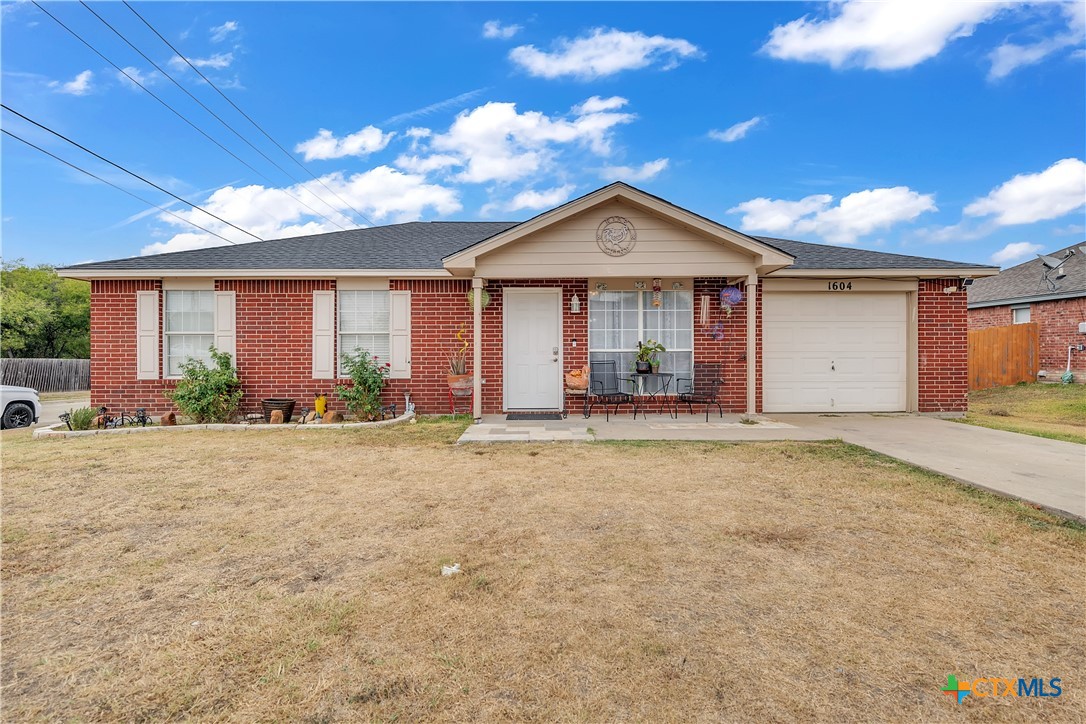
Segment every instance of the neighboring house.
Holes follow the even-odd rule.
[[[562,373],[601,359],[615,359],[623,373],[630,365],[638,341],[654,338],[667,346],[661,370],[688,376],[694,362],[721,363],[725,409],[738,412],[964,411],[967,406],[967,319],[963,279],[993,275],[999,270],[986,266],[746,235],[622,183],[615,183],[523,222],[418,222],[77,265],[60,270],[61,275],[91,281],[92,404],[120,408],[168,409],[162,390],[171,386],[187,356],[205,358],[212,343],[234,355],[249,406],[266,397],[292,397],[304,402],[342,382],[336,360],[353,349],[366,348],[391,365],[388,401],[400,401],[408,389],[420,413],[448,412],[447,355],[460,329],[469,343],[469,369],[482,369],[474,398],[476,415],[508,410],[579,410],[579,398],[565,392]],[[484,287],[491,300],[484,310],[468,305],[467,292]],[[728,309],[719,302],[724,288],[736,295]]]
[[[1040,369],[1048,379],[1057,379],[1067,369],[1068,347],[1086,343],[1086,334],[1080,333],[1079,327],[1086,319],[1086,243],[1061,249],[1045,256],[1062,262],[1062,266],[1050,269],[1038,258],[1001,271],[998,275],[978,280],[968,288],[969,327],[971,331],[990,327],[1033,322],[1038,324],[1040,341]],[[1086,352],[1074,352],[1071,356],[1071,367],[1078,381],[1086,377]]]

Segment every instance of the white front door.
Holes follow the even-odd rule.
[[[505,408],[511,410],[562,410],[561,387],[561,289],[517,289],[505,288],[504,293],[504,366]]]
[[[847,412],[902,411],[906,408],[907,303],[904,293],[799,293],[767,292],[763,298],[763,406],[765,412]]]

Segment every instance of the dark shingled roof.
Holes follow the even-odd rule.
[[[964,269],[991,268],[990,265],[984,265],[874,251],[850,247],[843,247],[767,237],[753,236],[757,240],[795,257],[796,261],[789,269],[910,269]]]
[[[1066,277],[1056,281],[1053,274],[1049,276],[1057,286],[1055,290],[1045,282],[1043,276],[1045,269],[1041,259],[1037,258],[1001,271],[998,275],[977,280],[968,289],[968,302],[970,306],[979,305],[993,306],[993,302],[1011,303],[1016,300],[1041,297],[1060,298],[1086,296],[1086,252],[1079,251],[1079,246],[1086,246],[1086,242],[1045,254],[1061,260],[1069,249],[1076,252],[1064,262],[1063,267]]]
[[[188,270],[257,270],[306,269],[345,270],[386,269],[423,270],[442,269],[444,258],[516,226],[520,222],[413,222],[297,237],[75,265],[65,268],[69,272],[91,271]],[[766,237],[750,237],[797,258],[789,269],[969,269],[990,268],[980,265]]]
[[[443,269],[442,258],[517,225],[520,222],[411,222],[399,224],[240,244],[75,265],[65,269],[75,272],[85,270],[196,270],[232,269],[236,270],[327,269],[357,270],[372,269]]]

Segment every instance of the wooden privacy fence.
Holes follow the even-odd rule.
[[[30,387],[40,392],[90,390],[90,360],[86,359],[9,358],[2,358],[0,362],[0,378],[3,384]]]
[[[969,390],[975,390],[1035,381],[1039,370],[1039,326],[1036,322],[998,327],[994,327],[968,332]]]

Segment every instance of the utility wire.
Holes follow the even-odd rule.
[[[112,161],[58,132],[18,112],[5,104],[0,103],[0,107],[12,113],[35,126],[73,145],[96,158],[149,185],[194,209],[198,210],[231,227],[259,241],[265,241],[262,238],[171,192],[138,174]]]
[[[235,103],[194,65],[191,61],[176,48],[156,29],[141,15],[137,12],[127,0],[122,0],[125,6],[134,14],[180,58],[187,64],[212,88],[238,112],[244,117],[289,158],[323,187],[369,224],[375,226],[371,220],[332,189],[327,186],[323,181],[299,161]]]
[[[35,0],[31,0],[33,4],[114,68],[186,123],[225,152],[271,184],[276,184],[271,179],[238,156],[183,115],[156,94],[141,83],[126,71],[104,55],[80,35],[66,25],[58,18],[46,10]],[[340,225],[330,222],[336,225],[343,229]],[[285,192],[289,196],[294,197]]]
[[[201,101],[136,46],[125,36],[82,0],[81,4],[102,23],[176,86],[241,140],[284,174],[297,184],[301,185],[301,181],[282,167],[242,135],[232,126]],[[310,206],[303,201],[284,189],[281,190],[316,215],[321,217],[341,230],[347,230],[343,226]],[[309,188],[302,187],[316,199],[330,208],[353,225],[355,221],[320,197]]]
[[[230,240],[173,212],[166,208],[141,197],[130,191],[74,164],[27,140],[5,129],[0,128],[1,132],[78,171],[100,182],[108,185],[148,205],[158,209],[200,230],[217,237],[235,246],[236,242]]]

